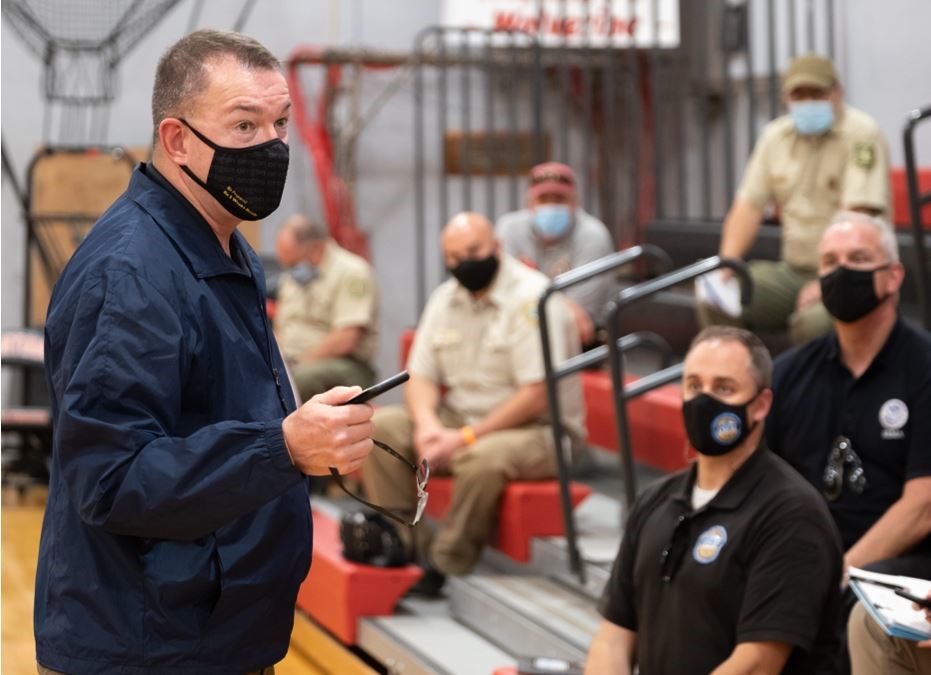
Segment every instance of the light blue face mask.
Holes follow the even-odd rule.
[[[537,232],[542,236],[548,238],[558,238],[563,236],[569,229],[571,222],[571,211],[569,206],[560,204],[545,204],[535,207],[533,217],[533,225]]]
[[[790,104],[790,114],[797,130],[804,135],[817,135],[827,132],[833,124],[833,107],[831,101],[820,100],[799,101]]]
[[[291,268],[289,272],[293,280],[300,286],[305,286],[309,284],[318,277],[318,272],[317,268],[305,262],[302,262]]]

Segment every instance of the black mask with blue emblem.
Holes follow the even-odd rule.
[[[706,456],[720,456],[733,450],[749,435],[754,426],[748,425],[747,408],[756,396],[742,405],[731,405],[707,394],[702,393],[684,402],[682,407],[684,423],[689,441],[696,451]]]

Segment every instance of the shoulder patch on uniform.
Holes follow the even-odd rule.
[[[854,145],[854,159],[856,166],[868,170],[874,166],[876,158],[876,153],[874,143],[859,142]]]
[[[693,559],[700,564],[710,564],[716,560],[727,542],[728,537],[726,529],[723,525],[716,525],[709,528],[700,534],[693,549]]]
[[[348,290],[351,297],[360,298],[365,296],[367,288],[367,282],[363,279],[358,277],[354,277],[348,280]]]

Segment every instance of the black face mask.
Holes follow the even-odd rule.
[[[755,396],[742,405],[732,405],[725,403],[714,397],[703,393],[683,403],[682,409],[685,428],[691,445],[701,454],[711,456],[723,455],[734,449],[750,434],[754,427],[748,426],[747,415],[747,408]]]
[[[475,293],[489,287],[499,268],[499,259],[495,253],[483,259],[470,259],[461,261],[457,266],[448,270],[453,277],[464,287],[471,292]]]
[[[244,148],[230,148],[217,145],[195,129],[184,119],[179,118],[199,139],[215,151],[205,182],[196,176],[187,165],[182,165],[181,169],[220,203],[229,213],[242,220],[254,221],[265,218],[277,209],[284,189],[289,161],[289,146],[279,139]]]
[[[876,295],[874,283],[874,272],[889,268],[888,264],[869,270],[858,270],[842,266],[819,278],[823,305],[831,315],[842,322],[853,322],[866,315],[878,306],[886,298],[880,298]]]

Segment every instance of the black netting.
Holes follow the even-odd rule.
[[[0,6],[4,16],[21,36],[29,47],[47,66],[45,93],[48,100],[55,101],[99,103],[113,99],[114,91],[112,72],[123,57],[156,22],[180,0],[4,0]]]

